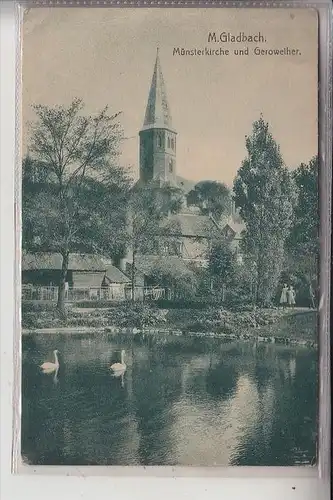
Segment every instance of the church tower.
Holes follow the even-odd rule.
[[[165,85],[160,62],[158,48],[156,58],[154,69],[143,126],[139,133],[140,141],[140,182],[143,184],[153,181],[158,186],[168,183],[176,186],[176,133],[172,126],[171,114],[167,98]]]

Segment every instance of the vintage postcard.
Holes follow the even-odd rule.
[[[319,260],[317,51],[317,13],[312,9],[34,8],[25,11],[23,26],[22,242],[21,265],[22,381],[21,456],[27,465],[214,466],[309,466],[317,463],[318,357],[318,264]]]

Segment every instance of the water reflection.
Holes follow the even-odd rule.
[[[152,336],[85,336],[37,335],[23,340],[23,364],[22,453],[33,464],[163,465],[288,465],[311,462],[315,453],[316,413],[316,353],[303,349],[182,337]],[[50,377],[40,373],[39,366],[57,348],[60,352],[58,372]],[[109,366],[119,361],[119,354],[123,348],[126,354],[126,371],[119,377],[113,377]]]

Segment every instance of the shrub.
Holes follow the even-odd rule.
[[[21,308],[22,313],[29,312],[35,312],[54,311],[56,308],[56,304],[55,302],[45,301],[46,302],[40,301],[22,301]],[[67,307],[69,306],[66,303]]]
[[[118,302],[114,300],[110,301],[106,300],[99,300],[95,301],[84,301],[76,302],[75,305],[76,308],[82,308],[82,309],[86,308],[93,309],[98,308],[102,309],[115,307],[115,305],[119,304],[119,306],[123,306],[125,304],[124,301]],[[127,302],[126,304],[131,304],[131,302]]]
[[[217,309],[215,308],[202,311],[192,315],[193,321],[185,326],[186,331],[200,331],[205,332],[209,331],[222,332],[232,332],[241,329],[242,330],[259,326],[268,325],[272,324],[279,320],[284,313],[278,309],[253,309],[246,311],[232,311],[221,308]]]
[[[131,304],[131,306],[114,308],[109,311],[108,318],[111,323],[117,326],[126,327],[133,327],[142,328],[148,326],[155,326],[166,322],[166,315],[168,311],[151,307],[149,305],[141,303]]]
[[[40,328],[59,327],[64,325],[64,319],[59,317],[55,308],[54,308],[53,312],[46,312],[48,311],[40,312],[30,312],[22,313],[22,328]]]
[[[185,299],[179,298],[181,299],[166,300],[168,299],[160,299],[156,301],[156,306],[163,309],[192,309],[197,310],[206,309],[212,306],[212,300],[205,299],[201,300],[191,300]]]
[[[101,313],[97,314],[94,313],[84,314],[77,312],[68,311],[65,316],[60,315],[55,307],[52,311],[34,312],[26,312],[22,314],[22,328],[39,328],[41,329],[46,328],[69,327],[79,327],[84,326],[89,327],[102,327],[108,325],[108,318]]]
[[[236,290],[231,290],[227,292],[226,299],[224,303],[226,307],[232,310],[241,310],[241,311],[253,309],[253,298],[248,294],[242,292],[244,291]]]

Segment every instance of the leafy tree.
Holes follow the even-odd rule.
[[[251,257],[244,254],[242,263],[238,263],[234,267],[231,284],[229,284],[226,295],[226,301],[229,306],[238,307],[244,311],[244,307],[253,306],[256,300],[256,268]]]
[[[246,228],[243,243],[243,251],[255,262],[256,301],[265,304],[269,304],[274,294],[283,265],[285,252],[285,243],[292,225],[293,209],[295,201],[295,192],[292,178],[285,166],[281,154],[280,149],[269,130],[269,126],[262,116],[253,125],[252,135],[246,138],[247,156],[237,174],[234,184],[235,203],[240,209],[240,215],[246,224]]]
[[[188,193],[187,200],[188,204],[198,206],[203,214],[211,213],[217,220],[224,214],[230,212],[231,204],[231,198],[230,191],[225,184],[214,181],[203,181],[196,184],[196,186]]]
[[[214,288],[220,291],[220,298],[224,300],[225,291],[227,286],[231,285],[233,281],[237,264],[235,254],[230,247],[230,244],[224,238],[218,238],[213,241],[209,255],[209,265],[208,269],[212,279],[212,283],[214,284]]]
[[[110,116],[106,107],[94,116],[83,116],[84,103],[79,99],[75,99],[69,107],[61,106],[50,107],[41,105],[34,106],[37,118],[30,128],[31,133],[30,156],[25,160],[23,168],[23,245],[25,249],[34,251],[43,250],[60,252],[62,256],[62,265],[57,306],[60,311],[64,312],[65,285],[70,253],[77,251],[108,251],[113,247],[122,246],[125,216],[121,212],[129,187],[129,182],[123,170],[118,166],[119,146],[122,135],[118,113]]]
[[[165,215],[164,209],[165,207],[165,199],[158,190],[148,186],[136,187],[132,190],[129,203],[128,224],[128,244],[131,254],[131,276],[132,300],[135,301],[136,267],[136,258],[139,253],[149,254],[155,253],[158,243],[159,226],[162,219]]]
[[[76,226],[71,236],[70,243],[70,252],[104,253],[112,256],[122,254],[126,241],[125,227],[126,223],[127,193],[127,184],[125,180],[123,184],[108,182],[101,182],[93,178],[86,177],[82,182],[79,189],[73,187],[72,191],[68,198],[68,205],[71,197],[75,202],[77,211],[76,218]],[[48,183],[35,181],[31,182],[26,180],[23,186],[23,212],[22,245],[24,251],[59,251],[64,232],[63,223],[59,218],[59,204],[57,194],[57,186],[53,183]]]
[[[318,157],[314,156],[307,165],[302,163],[292,174],[295,183],[297,194],[297,201],[294,212],[294,217],[290,234],[287,241],[288,255],[287,266],[290,273],[295,273],[300,280],[304,282],[306,290],[311,302],[314,294],[313,289],[317,287],[318,275],[319,245],[319,201],[318,168]]]
[[[159,192],[159,196],[162,196],[163,201],[162,210],[165,214],[171,214],[169,213],[175,214],[179,212],[183,206],[184,194],[183,190],[177,187],[173,186],[169,184],[166,184],[160,188]]]
[[[179,296],[183,298],[184,296],[191,297],[195,294],[198,284],[198,277],[196,272],[189,266],[182,265],[178,266],[170,266],[170,263],[166,259],[161,259],[155,263],[150,275],[150,278],[154,280],[159,286],[165,287],[170,289],[174,292],[176,297]]]
[[[172,227],[167,222],[169,213],[176,213],[180,210],[182,203],[182,194],[180,190],[169,185],[156,188],[153,184],[149,185],[137,186],[131,191],[129,202],[128,223],[128,246],[130,250],[131,258],[131,276],[132,300],[135,301],[136,265],[136,258],[139,253],[146,254],[159,254],[161,250],[162,237],[170,237],[175,244],[175,238],[172,239]]]
[[[318,157],[316,156],[307,164],[301,164],[292,174],[297,190],[297,201],[294,213],[294,222],[291,230],[291,234],[289,240],[289,245],[299,252],[308,254],[309,253],[317,254],[318,250],[319,219],[318,176]]]

